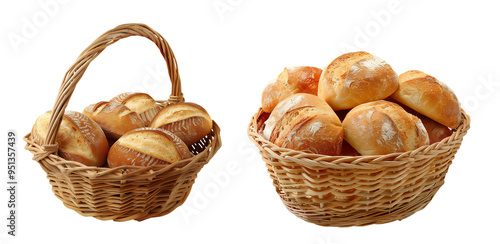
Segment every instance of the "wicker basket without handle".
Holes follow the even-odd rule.
[[[248,126],[248,135],[252,142],[257,146],[264,161],[277,192],[287,209],[298,217],[308,222],[323,226],[333,226],[342,227],[381,224],[403,219],[426,207],[436,193],[443,184],[445,176],[459,147],[470,126],[470,118],[462,109],[462,121],[460,126],[448,137],[439,142],[411,151],[378,156],[327,156],[307,153],[279,147],[263,138],[261,134],[265,121],[269,115],[259,109]]]
[[[173,211],[185,201],[190,191],[198,172],[215,154],[221,146],[220,129],[214,120],[211,133],[190,148],[195,156],[166,166],[162,165],[156,165],[144,167],[138,166],[121,166],[116,168],[90,167],[74,161],[68,161],[58,156],[55,140],[63,115],[73,91],[89,65],[105,48],[121,39],[133,36],[142,36],[154,42],[159,49],[166,62],[172,86],[171,95],[167,101],[156,101],[164,106],[184,101],[176,59],[169,45],[161,35],[144,24],[124,24],[108,31],[95,40],[91,45],[84,50],[65,75],[54,106],[45,145],[39,145],[34,142],[29,134],[23,137],[27,144],[25,148],[34,154],[33,159],[38,162],[46,173],[54,193],[66,206],[84,216],[90,216],[103,220],[127,221],[132,220],[140,221],[153,217],[163,216]]]

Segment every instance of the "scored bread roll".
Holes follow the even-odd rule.
[[[287,67],[279,74],[278,78],[271,81],[264,90],[262,96],[262,109],[269,114],[279,102],[290,95],[298,93],[307,93],[317,95],[319,78],[322,72],[322,70],[318,68],[310,66],[298,66],[294,67]]]
[[[459,101],[453,91],[445,84],[441,82],[434,77],[427,74],[421,71],[415,70],[411,70],[404,73],[399,76],[399,88],[390,96],[395,100],[405,105],[430,118],[443,125],[454,129],[459,126],[461,118],[461,110]]]
[[[174,163],[183,159],[189,158],[193,155],[189,151],[188,147],[175,135],[163,129],[145,127],[130,131],[125,134],[110,147],[107,159],[108,165],[112,168],[124,165],[146,166],[155,165],[165,165]]]
[[[209,134],[212,128],[212,120],[210,116],[204,108],[197,104],[189,102],[184,103],[179,103],[166,106],[160,111],[157,114],[151,122],[150,127],[155,128],[161,128],[171,132],[176,135],[188,145],[188,146],[199,141]]]
[[[316,96],[312,95],[304,94],[295,94],[285,99],[279,103],[280,105],[279,109],[274,109],[265,122],[265,126],[263,132],[263,136],[266,140],[270,140],[271,134],[275,128],[284,116],[287,112],[313,107],[317,110],[328,112],[332,111],[328,104],[327,104]]]
[[[331,62],[322,72],[318,85],[318,96],[324,100],[335,110],[342,110],[352,108],[360,104],[385,98],[391,95],[398,88],[398,77],[396,73],[389,64],[380,58],[369,53],[360,51],[343,54]]]
[[[121,104],[113,102],[100,102],[98,103],[89,105],[84,109],[83,113],[98,123],[103,130],[107,137],[111,140],[115,140],[119,139],[122,135],[131,130],[147,126],[137,113],[132,111],[127,107]]]
[[[397,104],[381,100],[358,105],[348,113],[342,123],[345,135],[345,140],[362,155],[382,155],[397,152],[403,152],[416,149],[421,146],[429,144],[429,138],[426,130],[419,118],[410,114]]]
[[[145,93],[126,92],[118,95],[111,99],[110,102],[115,102],[124,105],[133,111],[136,112],[145,123],[147,127],[156,114],[161,110],[162,106],[155,101],[151,96]]]
[[[422,122],[422,123],[426,129],[427,132],[429,137],[429,144],[432,144],[436,142],[440,141],[449,136],[454,132],[449,128],[423,115],[403,104],[402,104],[395,100],[390,97],[386,99],[384,100],[386,100],[397,104],[403,108],[404,110],[413,115],[418,117]]]
[[[311,153],[335,156],[340,154],[344,135],[341,123],[338,117],[325,101],[314,95],[303,93],[299,93],[286,98],[278,104],[270,115],[266,123],[263,134],[264,137],[277,146]]]
[[[106,137],[100,126],[86,115],[73,111],[65,111],[55,141],[59,146],[58,155],[67,160],[79,162],[88,166],[102,166],[106,161],[106,157],[109,147]],[[42,145],[45,141],[47,136],[49,123],[52,113],[50,110],[37,118],[31,133],[31,137],[37,144]]]

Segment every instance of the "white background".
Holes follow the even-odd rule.
[[[315,243],[319,244],[364,243],[500,243],[499,180],[500,163],[498,157],[500,77],[499,62],[498,8],[483,1],[303,1],[198,0],[194,1],[75,1],[38,0],[34,1],[3,1],[0,7],[0,74],[3,115],[1,121],[1,147],[6,148],[6,131],[13,128],[18,134],[18,221],[17,238],[7,236],[7,193],[4,189],[0,195],[0,243],[276,243]],[[384,59],[399,73],[412,69],[418,69],[435,76],[453,89],[472,118],[472,125],[446,177],[446,182],[426,208],[406,219],[388,224],[346,228],[322,227],[302,221],[287,211],[275,192],[263,162],[246,135],[246,129],[251,117],[259,108],[262,89],[287,66],[310,65],[322,68],[339,55],[351,50],[365,50]],[[51,109],[64,74],[83,49],[104,32],[120,24],[133,22],[145,23],[162,34],[171,45],[177,58],[186,100],[203,105],[222,129],[223,147],[200,173],[193,190],[185,204],[169,215],[140,222],[132,221],[121,223],[84,217],[66,208],[52,193],[44,172],[24,148],[22,137],[29,132],[37,116]],[[89,104],[108,99],[119,93],[134,90],[145,90],[157,99],[167,99],[171,89],[163,61],[155,46],[144,38],[135,37],[123,40],[106,49],[91,65],[77,87],[68,109],[80,111]],[[0,177],[2,183],[7,181],[6,164],[2,164]]]

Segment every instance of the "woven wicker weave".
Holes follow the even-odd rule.
[[[198,172],[214,155],[221,146],[220,131],[218,126],[214,121],[211,133],[189,149],[197,156],[165,166],[160,165],[143,167],[137,166],[123,166],[115,168],[95,167],[89,167],[77,162],[68,161],[58,156],[55,142],[56,134],[61,123],[62,117],[77,83],[81,78],[88,66],[105,48],[121,39],[132,36],[142,36],[154,42],[159,49],[166,62],[172,84],[172,91],[168,101],[156,101],[163,105],[184,101],[175,57],[170,47],[160,34],[143,24],[125,24],[117,27],[103,34],[81,53],[76,61],[67,72],[60,88],[53,110],[53,115],[50,121],[46,145],[39,145],[34,142],[29,134],[23,138],[27,143],[25,148],[34,154],[34,158],[46,172],[54,193],[67,207],[85,216],[91,216],[99,219],[120,221],[135,220],[141,221],[153,217],[161,216],[169,213],[182,204],[187,198]]]
[[[277,192],[287,209],[299,218],[318,225],[343,227],[352,226],[361,226],[373,224],[380,224],[403,219],[424,208],[430,201],[444,182],[445,175],[470,125],[470,117],[462,110],[462,123],[451,136],[428,146],[424,146],[412,151],[378,156],[327,156],[307,153],[279,147],[264,139],[260,133],[269,114],[264,113],[261,108],[254,116],[248,128],[248,134],[251,140],[259,149]]]

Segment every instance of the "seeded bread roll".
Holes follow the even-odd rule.
[[[129,131],[113,144],[109,151],[107,160],[109,167],[113,168],[124,165],[146,166],[155,165],[166,165],[174,163],[183,159],[189,158],[192,156],[187,146],[178,137],[171,133],[162,129],[157,129],[146,127]]]
[[[98,123],[101,128],[102,128],[108,139],[113,141],[119,139],[122,135],[131,130],[147,126],[137,113],[132,111],[124,105],[118,103],[112,102],[100,102],[98,103],[89,105],[84,109],[83,113]]]
[[[98,124],[87,116],[78,112],[70,111],[65,111],[63,118],[56,137],[56,142],[59,146],[58,154],[63,158],[70,161],[76,161],[89,166],[102,166],[106,161],[106,157],[109,147],[108,142],[104,133]],[[41,145],[45,142],[48,130],[48,127],[52,112],[48,111],[37,118],[37,119],[32,129],[31,137],[37,144]]]
[[[298,93],[305,93],[317,95],[319,78],[321,74],[322,70],[318,68],[310,66],[299,66],[295,67],[288,67],[279,75],[277,79],[272,80],[265,88],[262,95],[262,109],[269,114],[279,102],[290,95]]]
[[[263,133],[265,138],[277,146],[311,153],[335,156],[340,154],[343,140],[343,131],[341,123],[334,111],[322,100],[318,97],[310,94],[300,93],[286,98],[277,105],[266,122],[266,125]]]
[[[454,129],[459,126],[461,118],[461,113],[460,104],[454,92],[445,84],[433,77],[421,71],[415,70],[411,70],[404,73],[399,76],[399,87],[391,97],[395,100],[409,107],[426,116],[443,125]]]
[[[149,125],[151,121],[154,117],[161,109],[161,105],[157,103],[151,96],[145,93],[138,93],[126,92],[128,93],[123,93],[116,96],[109,101],[114,102],[124,105],[133,111],[137,113],[147,126]]]
[[[153,128],[161,128],[171,132],[177,136],[189,146],[199,141],[209,134],[212,128],[212,119],[205,109],[197,104],[188,102],[186,103],[179,103],[166,106],[155,116],[150,125]]]
[[[365,52],[354,52],[341,55],[331,62],[323,71],[320,78],[318,86],[318,96],[324,100],[335,110],[343,110],[352,108],[360,104],[372,101],[383,99],[391,95],[398,88],[398,77],[396,73],[387,62],[378,57]]]
[[[382,100],[366,103],[358,106],[352,109],[346,116],[342,124],[345,132],[345,140],[362,155],[382,155],[397,152],[402,152],[416,149],[421,146],[429,144],[429,138],[426,130],[419,118],[410,114],[397,104]]]

